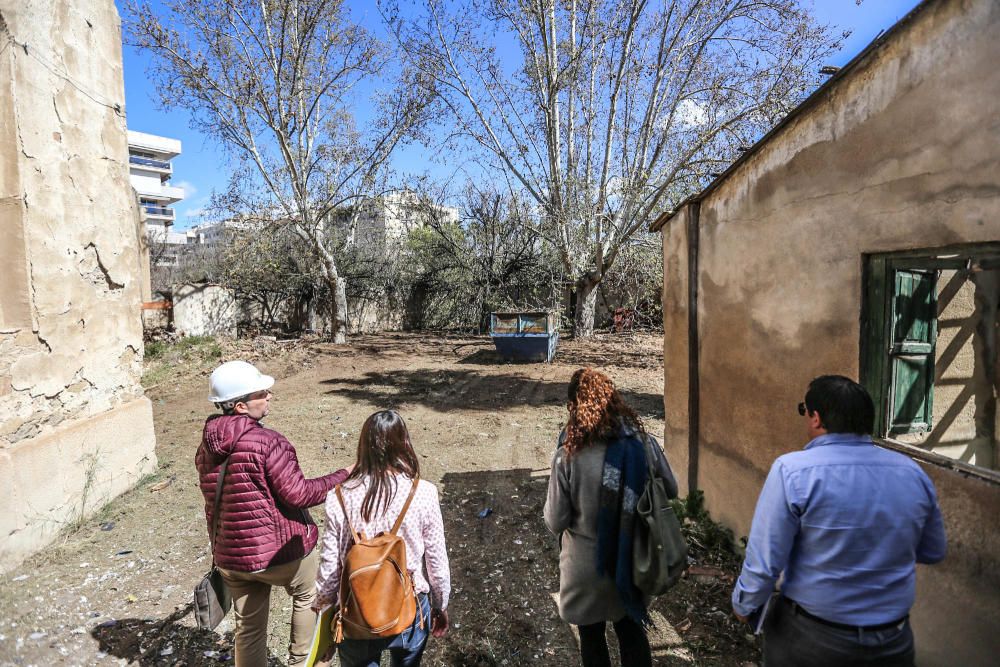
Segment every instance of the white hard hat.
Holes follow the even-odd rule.
[[[273,377],[263,374],[254,366],[248,362],[236,360],[224,363],[214,370],[210,377],[210,388],[209,401],[216,403],[222,403],[260,391],[271,388],[275,381]]]

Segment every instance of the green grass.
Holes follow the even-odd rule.
[[[717,557],[724,554],[730,559],[740,559],[740,549],[731,530],[713,520],[705,507],[703,490],[695,490],[685,498],[679,498],[671,501],[692,551],[712,554]]]
[[[223,356],[222,348],[217,340],[210,336],[189,336],[175,342],[153,341],[145,345],[145,369],[142,379],[143,386],[147,388],[160,384],[193,369],[216,361]]]

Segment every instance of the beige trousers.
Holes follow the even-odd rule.
[[[235,642],[235,667],[268,667],[267,632],[271,587],[282,586],[293,599],[288,667],[304,664],[310,649],[318,616],[310,609],[315,597],[315,579],[318,567],[318,549],[314,549],[309,555],[301,559],[253,573],[232,571],[219,568],[232,596],[236,619]]]

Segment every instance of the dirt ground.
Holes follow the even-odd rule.
[[[205,355],[167,356],[154,363],[146,391],[154,406],[159,472],[15,570],[0,578],[0,665],[231,665],[231,619],[215,633],[197,631],[190,610],[191,589],[210,565],[204,513],[192,460],[207,412],[207,373],[222,359],[247,358],[278,378],[268,424],[292,440],[307,476],[322,475],[352,462],[361,423],[374,410],[394,407],[406,418],[420,460],[422,477],[439,485],[452,572],[451,632],[445,639],[431,641],[424,663],[430,665],[578,665],[578,647],[572,631],[558,617],[552,595],[558,591],[558,544],[540,520],[552,451],[565,417],[566,385],[574,369],[587,364],[607,371],[654,435],[663,434],[662,337],[652,335],[608,336],[589,341],[562,341],[553,364],[505,364],[496,355],[489,339],[413,334],[358,336],[346,347],[314,341],[282,342],[263,339],[213,345]],[[677,629],[679,644],[655,658],[660,665],[747,665],[760,657],[755,641],[731,619],[728,596],[739,559],[703,540],[692,544],[693,573],[652,607]],[[281,590],[273,593],[269,644],[274,664],[285,664],[290,600]],[[312,514],[322,524],[321,507]]]

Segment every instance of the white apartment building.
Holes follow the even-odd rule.
[[[173,173],[171,160],[181,154],[181,141],[146,133],[128,130],[129,171],[131,185],[137,192],[146,217],[147,230],[149,239],[170,244],[187,244],[187,235],[173,232],[172,227],[175,221],[175,212],[171,205],[183,199],[184,189],[168,185]]]
[[[369,198],[359,205],[360,209],[354,231],[357,244],[362,247],[370,247],[385,250],[398,245],[410,232],[431,222],[432,217],[446,223],[456,223],[459,218],[459,212],[456,208],[422,202],[417,194],[408,190],[398,190],[381,196]],[[335,216],[336,224],[345,225],[350,221],[350,212],[344,211]]]

